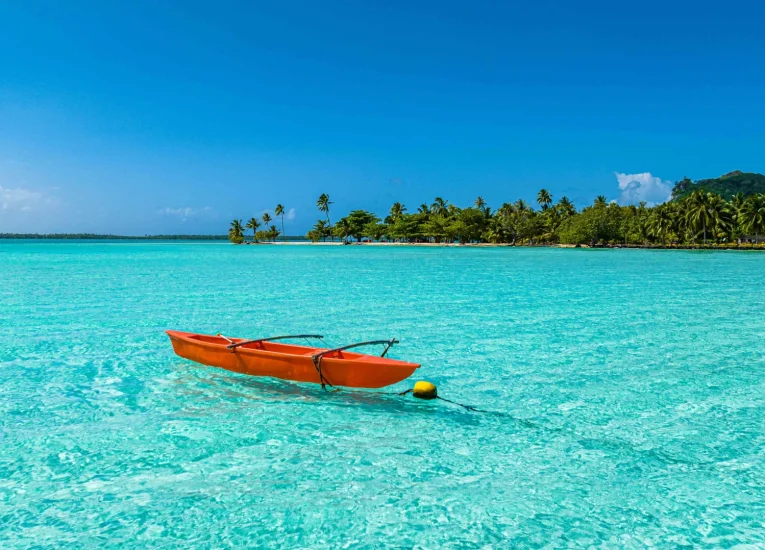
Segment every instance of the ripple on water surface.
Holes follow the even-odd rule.
[[[564,545],[647,546],[765,544],[765,359],[765,254],[622,250],[462,249],[339,247],[236,247],[215,243],[56,243],[0,243],[0,535],[3,547],[82,545],[402,546]],[[444,396],[494,412],[477,415],[448,405],[361,391],[326,394],[316,387],[246,377],[193,364],[175,357],[162,330],[168,328],[246,336],[319,331],[333,344],[394,336],[402,340],[393,355],[424,364],[417,376],[435,382]]]

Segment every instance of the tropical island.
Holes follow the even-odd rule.
[[[314,243],[338,240],[342,243],[369,243],[533,245],[671,247],[732,247],[763,248],[765,229],[765,175],[735,171],[718,178],[693,181],[686,177],[675,184],[670,201],[654,206],[645,203],[624,206],[608,201],[605,196],[598,196],[592,204],[579,211],[565,195],[556,200],[548,190],[542,188],[536,196],[536,207],[523,200],[503,204],[494,211],[480,195],[471,206],[461,208],[437,196],[431,205],[423,204],[411,213],[403,203],[395,202],[384,218],[365,210],[354,210],[332,224],[330,217],[331,200],[327,194],[322,194],[317,201],[317,210],[324,215],[305,236]],[[231,222],[228,238],[234,244],[247,243],[246,229],[252,230],[249,243],[275,242],[283,232],[284,205],[279,204],[273,212],[281,218],[282,232],[275,226],[269,213],[265,213],[260,219],[253,217],[244,224],[238,219]]]

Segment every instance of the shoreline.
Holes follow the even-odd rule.
[[[765,251],[765,244],[760,243],[755,245],[746,244],[738,245],[725,244],[715,245],[711,244],[705,245],[639,245],[631,244],[609,245],[598,245],[548,244],[521,244],[499,243],[418,243],[396,242],[355,242],[346,244],[342,242],[278,241],[276,242],[248,242],[236,244],[234,246],[275,246],[361,246],[384,247],[388,246],[397,247],[446,247],[469,248],[548,248],[571,249],[635,249],[658,250],[727,250],[750,251]]]
[[[750,251],[758,251],[765,252],[765,243],[740,245],[736,244],[661,245],[646,245],[626,244],[604,245],[542,244],[480,243],[429,243],[389,242],[354,242],[345,244],[341,241],[330,242],[290,241],[278,241],[274,242],[254,242],[232,243],[236,246],[317,246],[321,247],[352,246],[387,247],[478,248],[532,248],[585,249],[628,249],[661,250]],[[228,242],[223,239],[190,238],[186,239],[177,236],[168,239],[140,237],[76,238],[6,238],[0,237],[0,242],[20,242],[25,241],[37,243],[48,242],[77,242],[81,243],[116,242],[151,242],[157,244],[164,242],[183,243],[183,242],[216,243]]]

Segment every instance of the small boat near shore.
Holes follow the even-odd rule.
[[[355,343],[337,348],[315,347],[283,343],[278,341],[299,338],[322,339],[322,335],[291,335],[254,339],[230,338],[220,335],[209,335],[170,330],[166,330],[176,355],[206,365],[255,376],[261,376],[333,386],[361,388],[379,388],[394,384],[408,378],[421,365],[384,357],[389,349],[399,341],[394,339]],[[385,345],[381,357],[348,351],[351,349],[373,345]]]

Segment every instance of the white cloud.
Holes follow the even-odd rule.
[[[663,203],[671,198],[672,182],[654,176],[649,172],[634,174],[615,173],[621,193],[617,201],[620,205],[636,204],[644,201],[650,206]]]
[[[61,217],[66,214],[66,203],[57,196],[58,188],[36,184],[28,184],[25,180],[23,172],[23,163],[0,159],[0,232],[49,232],[56,230],[61,221]]]
[[[285,219],[289,221],[293,221],[294,220],[296,216],[296,212],[294,208],[290,208],[285,215]]]
[[[192,218],[200,218],[212,214],[213,210],[211,207],[207,206],[202,208],[185,207],[177,208],[173,208],[167,207],[159,210],[158,214],[170,217],[178,218],[182,223]]]
[[[54,202],[53,198],[41,192],[22,188],[8,188],[0,185],[0,209],[10,211],[26,212],[36,210],[50,205]]]

